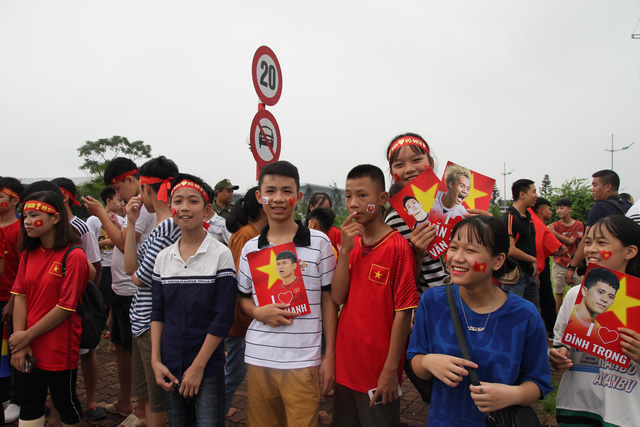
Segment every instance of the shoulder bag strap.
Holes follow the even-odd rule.
[[[471,361],[470,355],[464,335],[458,311],[454,299],[454,294],[453,283],[448,285],[445,285],[450,312],[456,335],[456,337],[464,359]],[[467,367],[471,383],[476,386],[480,385],[480,383],[475,369],[473,368]]]
[[[77,248],[83,249],[82,248],[80,245],[71,245],[66,251],[63,257],[62,264],[62,274],[63,278],[65,276],[66,268],[66,261],[68,256],[71,251]]]

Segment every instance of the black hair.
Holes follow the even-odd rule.
[[[556,201],[556,207],[560,207],[563,206],[568,207],[572,207],[572,203],[570,199],[568,198],[561,198]]]
[[[77,194],[77,190],[75,185],[72,180],[63,177],[59,177],[52,180],[51,181],[53,184],[68,191],[73,197],[69,198],[67,203],[71,206],[73,205],[73,202],[76,198]]]
[[[387,147],[386,154],[390,166],[397,159],[400,149],[396,150],[389,158],[388,154],[389,150],[395,141],[403,137],[412,137],[417,138],[421,140],[426,144],[429,149],[429,152],[426,151],[421,147],[414,145],[409,145],[410,149],[417,154],[426,154],[429,160],[430,165],[433,166],[434,160],[430,154],[431,148],[427,142],[423,137],[416,133],[412,133],[408,132],[410,133],[405,133],[395,136],[390,142]]]
[[[0,189],[4,188],[8,188],[19,196],[19,201],[21,200],[24,189],[24,185],[17,179],[12,177],[2,177],[0,180]]]
[[[128,172],[138,169],[137,165],[131,160],[127,158],[123,157],[116,157],[108,163],[105,169],[104,174],[104,181],[105,185],[109,186],[112,184],[112,180],[121,175]],[[133,175],[138,179],[140,175],[139,172]]]
[[[296,192],[298,192],[300,187],[300,182],[299,173],[297,167],[287,161],[276,161],[262,168],[259,177],[258,186],[261,190],[264,177],[267,175],[278,175],[294,179],[296,187]]]
[[[207,183],[203,181],[203,188],[209,199],[209,203],[212,204],[215,200],[216,191]]]
[[[181,181],[186,180],[191,181],[198,185],[202,187],[206,194],[207,192],[207,187],[211,188],[200,178],[193,175],[182,173],[176,173],[171,181],[171,185],[170,194],[174,189]],[[202,195],[201,196],[205,205],[208,203]],[[149,176],[144,174],[141,176]]]
[[[320,230],[326,234],[333,225],[336,215],[331,209],[323,207],[316,207],[308,216],[308,221],[315,220],[319,222]]]
[[[625,273],[638,277],[640,276],[640,226],[631,219],[621,214],[612,214],[601,218],[594,223],[588,234],[601,232],[604,229],[615,238],[619,240],[624,247],[635,246],[639,248],[634,258],[628,261]]]
[[[295,253],[291,251],[286,250],[279,253],[278,253],[276,257],[276,261],[281,260],[288,259],[292,261],[292,263],[296,264],[297,262],[297,258]]]
[[[238,231],[241,227],[246,225],[251,221],[257,219],[262,211],[262,206],[258,201],[255,194],[258,190],[258,186],[248,189],[244,196],[237,201],[233,207],[231,212],[226,220],[227,229],[232,233]]]
[[[534,212],[538,213],[539,208],[546,205],[550,207],[551,207],[551,205],[550,201],[542,197],[538,197],[535,204],[533,208],[532,208]]]
[[[388,193],[389,191],[389,198],[391,198],[396,194],[402,189],[402,186],[398,183],[394,182],[390,187]]]
[[[527,192],[530,188],[534,181],[527,179],[519,179],[514,182],[511,187],[513,200],[514,202],[520,199],[519,198],[520,192]]]
[[[111,200],[116,196],[116,192],[115,191],[112,187],[108,186],[107,185],[100,193],[100,197],[106,205],[107,201],[107,200]]]
[[[55,226],[55,232],[54,243],[52,249],[57,250],[63,249],[72,244],[81,244],[81,239],[77,232],[70,223],[61,193],[58,188],[58,193],[51,191],[37,191],[29,194],[25,201],[35,200],[49,204],[55,208],[60,216],[60,220]],[[27,235],[24,224],[25,215],[23,211],[21,218],[21,230],[22,234],[21,245],[22,250],[32,251],[37,249],[41,246],[41,242],[39,238],[32,238]],[[53,216],[54,214],[48,213],[47,215]]]
[[[626,193],[619,193],[618,196],[623,199],[630,203],[630,204],[634,204],[634,200],[632,196],[628,193],[624,192]]]
[[[368,164],[363,164],[354,167],[348,174],[346,180],[367,177],[372,181],[374,185],[378,187],[379,191],[385,191],[385,181],[384,174],[380,168],[376,166]]]
[[[589,271],[586,275],[584,281],[584,288],[589,289],[599,282],[602,282],[610,286],[617,291],[619,290],[620,286],[619,280],[615,274],[608,270],[603,268],[594,268]]]
[[[63,195],[61,191],[59,186],[50,181],[42,180],[41,181],[37,181],[30,184],[24,189],[23,194],[23,200],[27,200],[31,195],[37,192],[46,191],[54,192],[58,195],[63,199]]]
[[[466,237],[467,241],[476,243],[487,248],[493,257],[497,256],[503,252],[506,256],[505,261],[501,268],[493,272],[493,277],[499,277],[511,271],[516,268],[517,263],[512,259],[508,255],[510,244],[510,239],[506,225],[496,218],[492,217],[475,215],[468,217],[456,224],[453,229],[451,234],[452,238],[461,239],[462,233],[466,233]]]
[[[402,202],[403,207],[407,208],[406,207],[406,202],[407,202],[412,199],[417,201],[417,197],[416,199],[415,197],[410,195],[407,195],[403,197]]]
[[[617,192],[619,188],[620,184],[620,179],[617,173],[612,170],[608,170],[604,169],[606,170],[601,170],[596,172],[591,176],[594,178],[600,178],[600,179],[604,185],[610,184],[613,190]]]
[[[175,177],[179,172],[178,166],[171,160],[166,158],[165,156],[159,156],[144,163],[140,168],[140,176],[164,179]],[[158,183],[154,184],[147,184],[157,193],[163,183]]]

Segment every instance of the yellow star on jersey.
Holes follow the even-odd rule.
[[[268,289],[270,289],[280,278],[277,271],[276,266],[276,256],[275,251],[271,250],[270,253],[270,259],[269,264],[256,268],[257,270],[269,275],[268,282]]]
[[[54,270],[52,271],[57,273],[59,270],[58,266],[54,265],[53,269]]]
[[[471,177],[471,188],[469,192],[469,196],[465,199],[465,202],[469,208],[470,209],[475,209],[475,199],[483,197],[486,197],[488,194],[477,189],[474,184],[474,174],[472,174]]]
[[[415,185],[411,184],[412,190],[415,197],[422,205],[422,209],[426,212],[430,212],[429,211],[433,205],[437,191],[438,185],[437,183],[430,188],[425,191],[423,191]]]
[[[640,306],[640,300],[632,297],[627,294],[627,281],[625,276],[620,281],[620,287],[616,294],[614,303],[612,306],[611,310],[618,318],[624,325],[627,325],[627,310],[633,307]]]
[[[379,279],[383,276],[382,275],[380,271],[376,271],[375,273],[375,277],[378,279]]]

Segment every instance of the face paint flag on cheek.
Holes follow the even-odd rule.
[[[612,252],[611,251],[601,250],[601,254],[604,259],[607,260],[612,256]]]
[[[372,204],[368,204],[367,208],[367,212],[371,213],[375,211],[375,209],[376,205]]]
[[[175,208],[172,208],[171,214],[172,212],[172,217],[176,216],[177,212]]]
[[[42,227],[43,225],[43,220],[38,220],[34,221],[34,227]]]
[[[267,205],[269,202],[269,198],[265,196],[262,196],[262,203],[263,205]]]
[[[400,179],[399,175],[396,173],[394,173],[394,179],[395,181],[399,181]]]
[[[0,207],[8,207],[8,203],[4,202],[2,202],[1,204],[0,202]]]
[[[290,197],[288,201],[290,205],[290,206],[294,206],[295,200],[296,199],[291,198]]]
[[[479,263],[476,261],[474,261],[473,270],[474,271],[483,272],[486,270],[487,266],[487,264],[485,263]]]

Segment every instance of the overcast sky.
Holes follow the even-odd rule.
[[[255,183],[255,163],[246,141],[259,101],[251,81],[251,61],[258,46],[267,45],[275,51],[283,71],[283,90],[279,103],[267,109],[276,116],[282,135],[281,158],[298,165],[303,182],[344,185],[346,173],[358,163],[373,163],[387,170],[385,148],[392,137],[407,130],[422,134],[431,145],[441,168],[450,160],[494,178],[503,190],[503,163],[507,163],[508,187],[514,179],[528,177],[539,183],[547,172],[554,187],[573,177],[586,178],[599,169],[610,168],[611,134],[618,149],[640,139],[640,40],[630,39],[640,17],[640,0],[631,1],[491,1],[237,1],[7,1],[0,2],[0,134],[3,161],[0,175],[24,177],[82,176],[76,149],[86,141],[119,135],[151,144],[154,155],[165,155],[178,163],[181,171],[200,175],[212,185],[224,177],[246,189]],[[640,199],[640,143],[615,156],[614,168],[621,176],[623,190]]]

